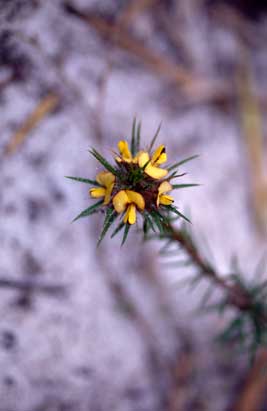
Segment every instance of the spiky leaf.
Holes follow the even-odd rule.
[[[136,143],[136,155],[140,149],[141,133],[141,122],[139,122],[137,128]]]
[[[131,225],[129,223],[125,223],[125,228],[122,241],[121,246],[123,246],[128,236],[130,228],[131,228]]]
[[[169,167],[168,166],[168,171],[170,171],[181,166],[182,165],[198,157],[199,157],[199,155],[196,155],[189,157],[174,164]]]
[[[174,184],[176,185],[172,185],[172,189],[179,189],[191,187],[195,187],[201,185],[199,184]]]
[[[162,123],[160,123],[157,129],[155,134],[152,139],[149,147],[149,152],[151,152],[158,136],[161,128]]]
[[[135,156],[136,152],[136,118],[134,118],[132,127],[131,144],[131,152],[132,156]]]
[[[111,236],[112,239],[119,231],[121,231],[125,224],[126,223],[123,222],[119,223],[119,224],[113,232]]]
[[[95,180],[87,179],[79,177],[65,176],[65,178],[72,179],[72,180],[88,184],[93,185],[100,186],[100,184]]]
[[[86,217],[98,211],[98,209],[102,206],[103,202],[102,198],[101,200],[89,207],[80,213],[72,222],[73,222],[81,218]]]
[[[117,216],[117,215],[116,211],[112,208],[108,208],[106,212],[106,214],[105,219],[103,224],[103,228],[98,240],[97,246],[99,246],[99,245],[103,239],[108,230],[113,223]]]
[[[89,151],[104,167],[113,174],[119,177],[119,172],[99,153],[94,149],[89,150]]]
[[[169,206],[163,206],[165,207],[172,211],[172,212],[176,214],[188,222],[191,223],[191,222],[184,214],[179,211],[178,210],[177,208],[171,205],[167,205]]]

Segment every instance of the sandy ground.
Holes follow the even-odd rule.
[[[251,204],[247,153],[240,130],[239,114],[232,103],[225,108],[209,103],[183,97],[181,91],[129,53],[120,50],[103,41],[92,28],[62,10],[60,1],[28,2],[7,3],[1,10],[1,82],[15,73],[15,78],[1,89],[0,147],[1,151],[0,234],[0,277],[18,281],[63,286],[65,291],[59,295],[50,295],[41,291],[26,292],[15,289],[1,289],[0,312],[0,411],[74,411],[87,410],[146,411],[167,410],[170,398],[170,365],[176,360],[178,372],[186,351],[189,370],[176,388],[182,409],[219,411],[225,409],[233,397],[242,372],[246,367],[246,359],[233,355],[228,349],[214,345],[213,338],[224,325],[224,319],[196,315],[194,311],[205,287],[201,287],[193,292],[177,288],[176,281],[191,271],[172,269],[162,265],[157,253],[158,244],[143,244],[139,233],[133,233],[128,244],[120,249],[119,240],[106,239],[98,250],[94,247],[100,228],[101,217],[70,223],[73,218],[90,203],[86,186],[63,179],[65,175],[93,177],[100,168],[88,154],[88,148],[94,146],[111,158],[111,150],[120,138],[129,136],[134,114],[142,121],[144,144],[148,142],[161,120],[163,124],[159,141],[166,144],[169,157],[174,161],[197,153],[201,156],[183,169],[188,173],[183,182],[200,182],[202,187],[176,192],[176,199],[182,210],[189,211],[193,224],[192,229],[203,251],[208,252],[202,237],[207,239],[219,271],[224,275],[228,274],[232,256],[237,253],[247,276],[251,274],[265,247],[266,241],[255,228]],[[240,44],[236,33],[202,15],[196,20],[189,18],[182,23],[184,29],[182,41],[191,57],[196,75],[212,81],[232,69],[240,53]],[[52,92],[59,96],[60,102],[55,111],[45,117],[28,135],[23,144],[17,146],[12,154],[5,154],[6,146],[42,98]],[[172,52],[151,14],[144,12],[132,30],[145,44],[164,55]],[[257,29],[262,39],[253,51],[255,71],[260,84],[266,85],[266,44],[267,32],[263,21]],[[81,10],[112,16],[117,10],[116,2],[111,1],[77,1],[72,3]]]

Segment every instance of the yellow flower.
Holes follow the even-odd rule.
[[[174,200],[172,196],[166,195],[166,193],[172,190],[172,186],[171,185],[168,181],[164,181],[159,185],[158,190],[157,202],[157,206],[158,208],[160,204],[165,205],[171,205]]]
[[[161,167],[158,166],[167,161],[167,155],[165,151],[165,147],[164,145],[160,145],[154,152],[150,160],[149,155],[147,152],[143,152],[139,153],[138,158],[138,163],[140,167],[145,167],[144,171],[145,171],[146,174],[155,179],[159,179],[163,178],[168,174],[168,170],[159,168]]]
[[[128,144],[125,140],[120,140],[118,144],[118,148],[120,153],[120,157],[116,157],[116,161],[120,162],[125,161],[123,162],[131,163],[133,159],[132,156],[132,155],[129,149]]]
[[[125,224],[126,223],[133,224],[136,222],[136,207],[140,210],[144,210],[145,206],[145,202],[143,196],[140,194],[134,191],[130,190],[121,190],[114,196],[113,200],[113,204],[116,211],[116,212],[120,214],[126,210],[126,212],[123,220]]]
[[[95,187],[91,189],[90,188],[89,194],[90,192],[91,197],[95,198],[104,197],[104,201],[103,204],[106,205],[110,202],[111,195],[114,185],[115,181],[115,177],[111,172],[105,171],[103,171],[96,175],[96,181],[102,186],[100,187]]]
[[[122,140],[118,142],[118,147],[120,154],[121,155],[116,157],[116,161],[120,163],[122,162],[131,163],[137,163],[138,156],[133,157],[129,148],[127,141],[123,140]]]

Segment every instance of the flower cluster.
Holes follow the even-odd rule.
[[[181,164],[194,158],[194,156],[164,168],[162,165],[167,162],[167,155],[164,145],[159,145],[154,151],[153,149],[159,130],[153,138],[148,150],[140,150],[140,123],[137,128],[134,120],[130,148],[126,139],[118,142],[118,150],[115,154],[115,165],[113,165],[94,149],[89,152],[103,165],[104,170],[97,174],[95,180],[76,177],[67,177],[74,180],[90,184],[93,186],[89,191],[90,196],[98,201],[78,215],[75,220],[92,214],[99,211],[105,211],[105,219],[99,241],[101,241],[109,228],[115,221],[117,217],[121,217],[118,225],[113,233],[112,237],[124,228],[123,244],[126,240],[130,227],[137,223],[137,212],[143,217],[143,230],[146,235],[149,230],[160,233],[166,231],[173,214],[178,218],[188,219],[173,205],[174,199],[169,193],[171,190],[195,185],[197,184],[171,184],[172,180],[183,175],[177,174],[177,169]]]

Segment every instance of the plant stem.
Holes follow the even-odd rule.
[[[247,311],[251,310],[253,303],[252,298],[244,288],[237,284],[230,284],[226,279],[222,278],[212,266],[202,257],[197,248],[190,237],[182,230],[176,229],[169,223],[168,229],[171,239],[179,244],[188,255],[193,263],[199,270],[202,275],[208,278],[216,284],[220,288],[227,292],[228,298],[228,303],[234,306],[242,311]],[[267,321],[267,318],[264,319]]]

